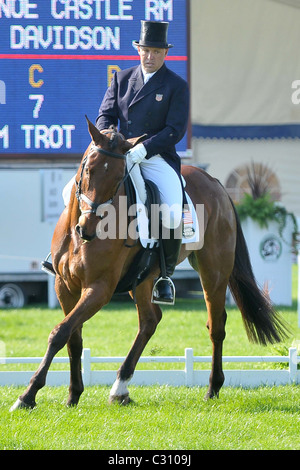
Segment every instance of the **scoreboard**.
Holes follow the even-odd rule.
[[[82,154],[90,141],[85,118],[85,114],[95,123],[101,101],[115,71],[139,64],[139,57],[132,41],[139,39],[141,20],[169,21],[168,42],[174,45],[167,57],[167,66],[185,79],[188,80],[187,23],[187,0],[0,0],[0,156],[11,154],[25,157],[34,154],[49,158],[55,154]],[[178,152],[185,152],[188,147],[186,136],[178,145]]]

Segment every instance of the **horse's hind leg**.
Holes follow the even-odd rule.
[[[225,338],[225,326],[227,314],[224,308],[221,316],[218,311],[218,310],[213,307],[209,309],[209,319],[207,325],[212,343],[212,367],[209,382],[209,387],[205,397],[207,399],[217,397],[219,396],[219,391],[222,386],[224,382],[224,374],[222,368],[222,356],[223,342]],[[217,311],[219,313],[216,315]],[[216,321],[216,317],[218,318]]]
[[[161,319],[162,315],[160,307],[156,304],[151,304],[152,281],[147,281],[137,288],[136,295],[139,324],[138,332],[133,344],[126,358],[119,369],[117,374],[117,378],[111,389],[110,394],[109,403],[118,402],[122,404],[128,404],[130,400],[127,385],[133,374],[137,363],[147,343],[154,333],[158,324]]]
[[[222,368],[222,354],[223,342],[225,338],[225,325],[227,315],[225,309],[226,292],[231,266],[231,256],[229,255],[229,261],[226,260],[226,255],[223,254],[222,263],[217,263],[210,253],[206,257],[205,249],[197,255],[198,267],[201,279],[208,315],[207,326],[212,344],[212,365],[209,383],[209,387],[205,399],[218,397],[220,389],[224,382],[224,374]]]

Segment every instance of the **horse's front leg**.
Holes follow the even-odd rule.
[[[33,376],[28,387],[25,391],[18,399],[11,409],[12,411],[18,408],[33,408],[36,404],[35,400],[37,392],[45,385],[48,371],[52,361],[57,352],[65,346],[68,341],[70,345],[74,339],[78,345],[78,335],[77,340],[75,337],[81,328],[83,323],[90,318],[107,302],[101,285],[97,284],[92,289],[91,287],[84,290],[80,299],[72,311],[66,316],[64,320],[53,329],[49,335],[47,351],[38,369]],[[68,404],[74,404],[74,395],[70,398]],[[73,366],[78,370],[78,356]],[[78,401],[80,394],[76,396]]]
[[[83,347],[82,342],[82,327],[80,327],[75,331],[73,332],[70,338],[67,343],[67,346],[70,363],[70,377],[69,396],[67,402],[67,406],[74,406],[78,404],[80,397],[84,390],[84,386],[82,376],[81,363],[81,359]]]
[[[156,329],[157,325],[161,319],[162,315],[160,307],[156,304],[151,304],[152,281],[148,281],[140,285],[136,292],[137,307],[139,322],[139,327],[137,335],[131,348],[126,358],[117,372],[117,378],[112,387],[110,392],[109,403],[118,402],[124,405],[128,404],[130,402],[129,393],[127,386],[134,372],[137,363],[146,345]]]
[[[67,403],[68,406],[77,405],[80,397],[84,390],[84,386],[82,378],[81,364],[82,348],[82,327],[80,327],[72,333],[67,343],[67,347],[70,363],[70,376],[69,397]],[[57,296],[66,317],[73,309],[76,305],[80,297],[80,294],[72,294],[68,289],[64,281],[60,276],[56,276],[55,285]]]
[[[51,364],[53,359],[56,354],[66,343],[68,338],[63,334],[62,330],[59,325],[53,329],[49,336],[48,341],[48,347],[43,359],[39,367],[31,379],[29,385],[26,390],[17,400],[10,410],[13,411],[18,408],[33,408],[36,404],[35,400],[37,392],[45,385],[46,381],[46,377]]]

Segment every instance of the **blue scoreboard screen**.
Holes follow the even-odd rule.
[[[95,123],[100,104],[114,72],[139,63],[139,57],[132,43],[140,37],[140,20],[169,21],[168,42],[174,45],[167,57],[167,66],[184,78],[188,80],[187,31],[187,0],[0,0],[0,154],[7,154],[27,156],[37,154],[51,158],[51,154],[83,154],[90,140],[85,119],[85,114]],[[178,152],[185,152],[188,146],[186,137],[178,145]]]

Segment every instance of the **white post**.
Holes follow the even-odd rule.
[[[292,347],[290,348],[289,349],[289,379],[290,383],[293,383],[295,381],[297,373],[297,349]]]
[[[83,375],[83,379],[84,385],[88,385],[90,384],[91,374],[91,352],[89,348],[84,348],[83,350],[82,359]]]
[[[191,348],[186,348],[185,351],[185,374],[186,374],[185,378],[185,382],[186,386],[193,386],[193,349]]]

